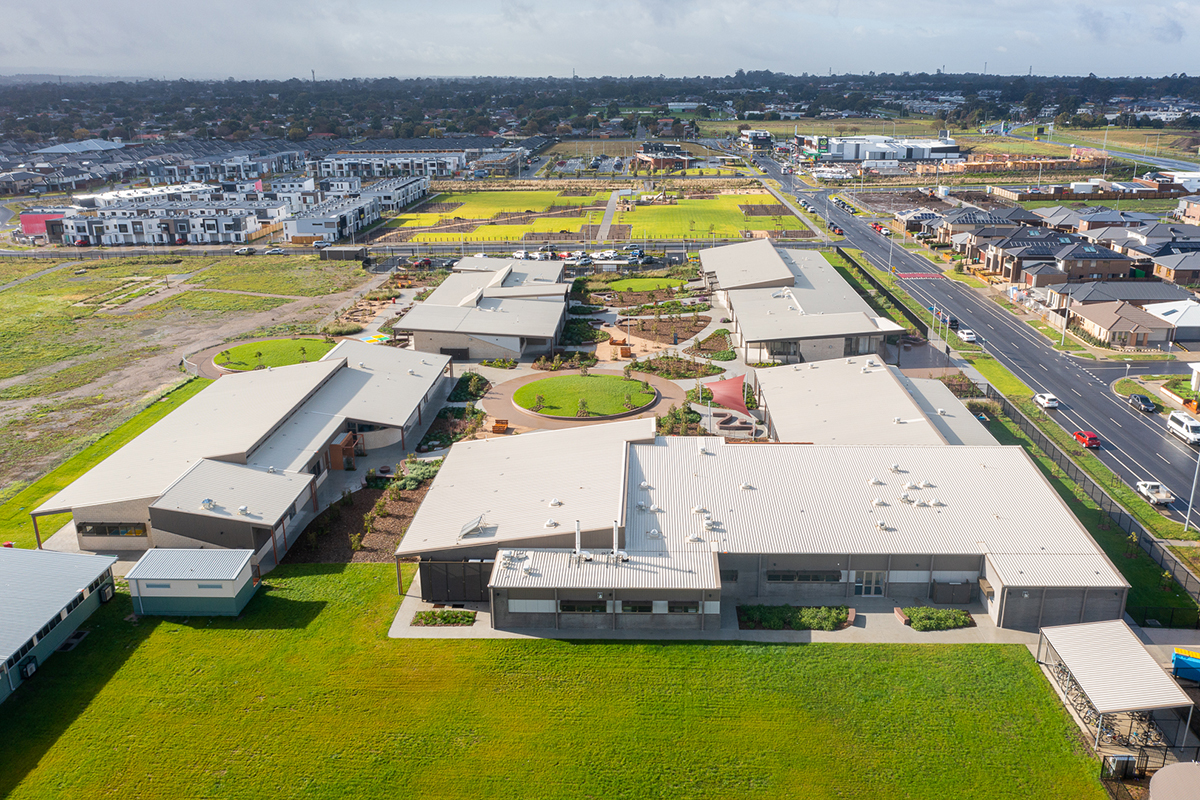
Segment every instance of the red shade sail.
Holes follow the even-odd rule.
[[[750,416],[750,412],[746,407],[744,399],[744,375],[740,375],[734,378],[713,382],[704,386],[713,393],[713,402],[718,403],[728,409]]]

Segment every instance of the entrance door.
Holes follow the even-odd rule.
[[[858,570],[855,574],[855,595],[866,596],[883,596],[884,571],[866,571]]]

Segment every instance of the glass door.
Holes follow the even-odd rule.
[[[868,571],[858,570],[855,574],[855,595],[862,596],[883,596],[884,571]]]

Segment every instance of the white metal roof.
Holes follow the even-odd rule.
[[[127,580],[235,580],[253,556],[253,551],[248,549],[219,549],[155,548],[146,551],[126,576]]]
[[[628,560],[623,561],[607,552],[593,551],[590,562],[575,556],[570,549],[550,549],[502,550],[498,551],[489,586],[497,588],[620,589],[676,589],[719,590],[720,583],[715,554],[709,547],[689,551],[627,552]]]
[[[785,263],[769,240],[760,239],[749,242],[706,249],[699,251],[703,271],[714,273],[719,287],[724,290],[756,287],[791,286],[795,277],[791,268]]]
[[[855,357],[756,370],[755,375],[779,441],[824,444],[942,444],[946,441],[894,373],[876,357]]]
[[[890,320],[861,312],[818,314],[803,314],[785,298],[765,300],[761,298],[747,304],[744,298],[730,297],[730,304],[738,324],[739,332],[744,341],[755,342],[791,340],[838,339],[836,356],[842,356],[841,337],[867,336],[902,332],[903,328]],[[746,290],[730,294],[741,294],[768,290]]]
[[[1117,712],[1190,706],[1193,702],[1164,671],[1122,619],[1042,628],[1041,631],[1101,715]]]
[[[103,574],[117,561],[116,557],[18,548],[0,548],[0,663],[5,660],[22,646],[69,603],[78,593]]]
[[[501,545],[506,541],[571,533],[576,519],[584,530],[608,530],[621,516],[626,442],[654,440],[655,419],[635,419],[626,421],[507,437],[459,442],[453,446],[397,550],[398,555],[485,544]],[[482,514],[486,518],[481,531],[460,537],[463,525]],[[554,528],[544,527],[549,518],[560,523]],[[558,499],[560,506],[549,505]]]
[[[1085,587],[1121,589],[1129,586],[1123,577],[1112,569],[1111,562],[1101,553],[1043,553],[1032,551],[1019,553],[992,553],[987,556],[997,574],[1000,583],[1008,587],[1080,588]]]
[[[263,441],[281,419],[285,419],[343,366],[335,359],[222,377],[39,506],[36,513],[62,512],[81,507],[126,500],[155,498],[202,458],[243,457]]]
[[[456,306],[464,305],[464,299],[474,296],[481,297],[531,297],[564,298],[570,286],[549,277],[542,279],[539,275],[506,269],[501,271],[491,272],[478,271],[458,272],[449,275],[422,303],[426,305]],[[561,266],[556,270],[561,272]]]
[[[315,479],[312,474],[291,472],[269,472],[267,468],[205,459],[197,463],[151,505],[152,509],[170,510],[219,519],[236,520],[273,528],[297,501],[309,499],[309,484]],[[244,514],[238,510],[243,507],[247,508]]]
[[[989,446],[999,444],[985,426],[965,406],[942,381],[935,379],[911,379],[896,370],[898,381],[907,389],[921,411],[933,423],[947,444]]]
[[[482,297],[474,307],[443,305],[432,305],[427,302],[416,305],[394,326],[400,331],[447,332],[482,335],[516,336],[552,339],[565,312],[565,303],[523,299],[491,298]]]
[[[735,553],[857,554],[1100,554],[1097,546],[1020,447],[757,445],[726,444],[723,439],[706,437],[660,437],[653,443],[633,443],[630,448],[626,504],[626,549],[652,551],[688,546],[687,537],[694,533],[718,542],[721,551]],[[706,534],[703,514],[692,511],[697,505],[712,515],[713,530]],[[1106,576],[1100,586],[1122,580]],[[1047,585],[1059,585],[1052,574]]]

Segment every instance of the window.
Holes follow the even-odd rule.
[[[149,589],[169,589],[172,585],[169,583],[150,583],[148,582],[143,585],[144,588]]]
[[[224,588],[222,583],[197,583],[197,588],[207,590],[220,590]]]
[[[77,528],[80,535],[89,536],[147,536],[144,523],[78,523]]]
[[[652,613],[653,606],[652,601],[622,601],[622,613]]]
[[[723,583],[736,583],[738,579],[738,570],[720,570],[720,581]]]
[[[699,605],[698,601],[668,601],[668,613],[699,613]]]
[[[840,571],[808,571],[804,572],[788,571],[775,571],[767,573],[767,582],[838,582],[842,579]]]
[[[560,611],[564,613],[605,613],[608,611],[607,602],[603,600],[585,600],[581,601],[567,600],[560,600]]]
[[[122,233],[127,233],[129,230],[128,225],[124,224],[118,224],[117,229]]]
[[[84,597],[82,593],[78,593],[68,604],[66,607],[68,613],[72,611],[83,603]]]

